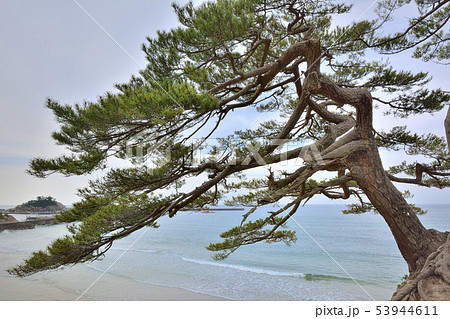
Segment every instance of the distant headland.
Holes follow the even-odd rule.
[[[38,196],[36,200],[31,200],[25,203],[19,205],[14,208],[7,210],[7,212],[12,213],[40,213],[59,212],[63,211],[67,209],[64,205],[59,202],[54,198],[50,196],[46,197],[42,196]]]
[[[0,231],[7,230],[17,230],[33,228],[38,225],[51,225],[55,223],[55,219],[53,215],[67,209],[64,205],[56,201],[56,199],[50,196],[46,197],[42,196],[38,196],[37,199],[29,201],[7,210],[0,210]],[[26,221],[20,221],[8,214],[30,214],[35,216],[27,216]],[[36,216],[42,214],[48,216]]]

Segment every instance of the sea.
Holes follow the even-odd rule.
[[[219,211],[214,213],[180,212],[173,218],[164,217],[159,220],[159,229],[144,228],[115,243],[103,259],[63,270],[74,275],[85,267],[97,272],[99,276],[106,271],[111,276],[145,284],[180,288],[194,292],[235,300],[389,300],[396,287],[408,271],[389,229],[380,215],[369,213],[358,215],[345,215],[340,212],[345,206],[335,205],[306,205],[299,210],[288,223],[288,228],[297,232],[298,241],[289,247],[283,243],[260,243],[240,248],[225,260],[215,261],[212,257],[213,253],[205,249],[208,244],[221,241],[219,234],[240,223],[244,211]],[[57,225],[29,230],[0,232],[0,249],[12,253],[30,253],[37,249],[42,249],[54,239],[66,233],[66,225]],[[450,205],[421,205],[429,214],[419,216],[425,227],[443,231],[450,229]],[[269,209],[260,209],[253,218],[265,217]],[[5,275],[5,269],[0,269],[0,275]],[[134,291],[129,291],[132,300]],[[103,299],[97,295],[95,299]]]

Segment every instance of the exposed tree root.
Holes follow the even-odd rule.
[[[409,280],[398,289],[394,294],[391,300],[396,301],[450,301],[450,235],[449,233],[446,242],[439,247],[437,251],[429,255],[423,267],[412,275]]]

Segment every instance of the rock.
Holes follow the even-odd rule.
[[[17,221],[13,216],[7,215],[4,215],[0,216],[0,224],[15,222],[17,222]]]

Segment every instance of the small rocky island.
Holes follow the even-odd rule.
[[[36,200],[31,200],[27,202],[17,206],[14,208],[8,210],[8,212],[13,213],[57,213],[66,210],[65,206],[52,197],[50,196],[46,197],[42,196],[38,196]]]
[[[51,225],[55,223],[55,219],[53,215],[62,211],[66,210],[66,207],[62,204],[58,202],[52,197],[38,196],[36,200],[31,200],[8,210],[0,210],[0,231],[7,230],[12,230],[31,229],[39,225]],[[9,214],[28,214],[26,221],[19,221]],[[47,216],[40,216],[45,215]]]

